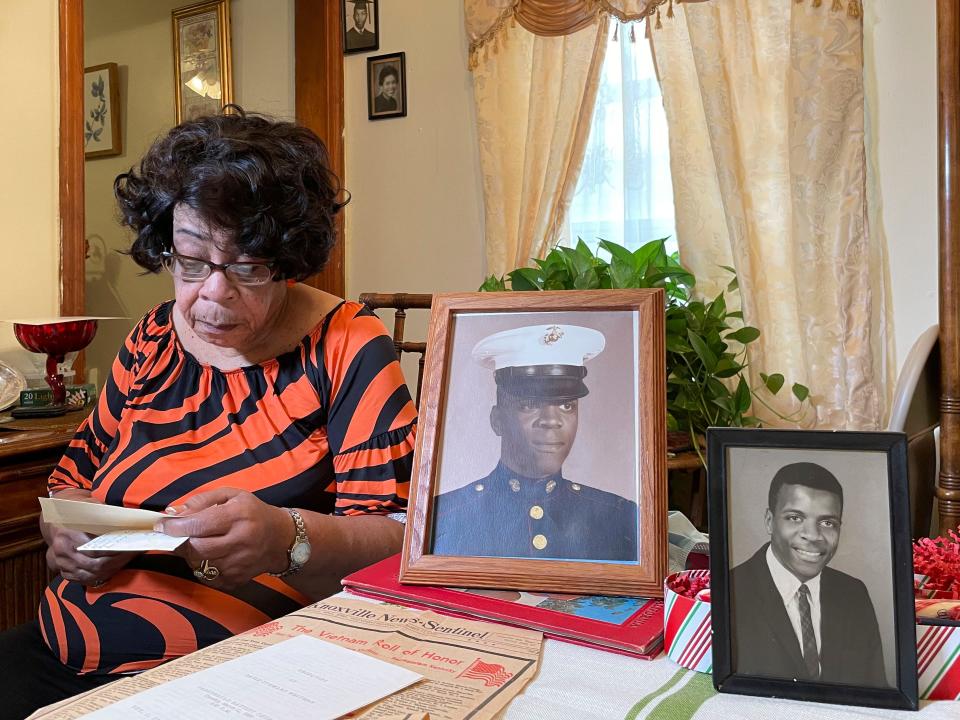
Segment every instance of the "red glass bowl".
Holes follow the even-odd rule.
[[[14,334],[18,341],[24,348],[33,352],[59,356],[63,356],[67,353],[81,350],[89,344],[95,335],[97,328],[97,320],[89,319],[82,320],[70,320],[40,324],[14,323]]]
[[[58,372],[58,365],[63,362],[67,353],[81,350],[89,344],[95,335],[98,323],[96,319],[66,319],[62,321],[34,324],[14,322],[14,334],[19,343],[27,350],[47,355],[46,368],[46,381],[50,385],[53,395],[53,406],[62,406],[65,401],[65,389],[63,375]]]

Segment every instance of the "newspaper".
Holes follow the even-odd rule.
[[[538,667],[543,635],[539,632],[479,621],[462,619],[390,605],[334,596],[234,637],[135,676],[127,677],[104,687],[38,711],[30,720],[72,720],[162,683],[220,664],[303,633],[407,668],[424,676],[425,680],[348,716],[365,720],[393,720],[428,717],[432,720],[456,720],[467,717],[477,720],[494,719],[536,674]],[[277,718],[285,717],[284,708],[277,708]]]

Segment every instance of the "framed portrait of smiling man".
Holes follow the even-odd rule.
[[[909,494],[906,465],[906,437],[901,433],[805,431],[761,429],[710,428],[707,433],[710,504],[714,684],[719,691],[881,707],[916,708],[918,699]]]
[[[660,596],[666,565],[666,494],[664,297],[661,289],[435,295],[427,346],[417,446],[401,573],[402,582],[604,594]]]

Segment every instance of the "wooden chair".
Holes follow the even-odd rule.
[[[359,302],[365,305],[372,311],[380,309],[395,309],[393,325],[393,341],[398,357],[402,360],[403,353],[416,353],[420,355],[418,366],[417,380],[415,388],[415,404],[419,408],[421,384],[424,370],[424,362],[426,346],[426,342],[412,342],[404,341],[404,329],[407,309],[430,309],[432,304],[432,294],[384,293],[362,293],[359,297]]]
[[[935,430],[940,426],[940,379],[939,326],[933,325],[921,334],[909,352],[898,377],[887,430],[906,433],[908,446],[907,455],[912,532],[914,539],[930,536],[938,468]]]

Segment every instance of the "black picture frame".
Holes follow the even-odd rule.
[[[717,691],[743,694],[885,708],[918,709],[918,689],[909,494],[905,435],[901,433],[848,431],[844,432],[764,429],[712,428],[707,430],[713,641],[713,682]],[[768,507],[773,475],[795,463],[815,463],[839,481],[843,494],[836,544],[817,574],[821,603],[820,671],[836,678],[800,679],[788,672],[756,672],[750,667],[777,668],[777,663],[802,662],[800,631],[782,621],[790,621],[766,564],[777,560],[761,546],[748,561],[740,561],[750,541],[746,533],[758,504]],[[874,608],[878,641],[885,632],[882,670],[890,687],[842,677],[842,673],[868,673],[833,661],[840,654],[861,659],[856,652],[862,644],[851,639],[864,623],[846,619],[864,617],[863,593]],[[846,574],[829,564],[835,560],[866,565],[886,562],[890,571],[858,576]],[[793,542],[818,550],[815,542],[791,537],[786,546],[794,567],[808,561]],[[803,511],[792,517],[779,501],[781,523],[798,523],[813,513]],[[765,510],[763,532],[775,540],[777,516]],[[783,477],[803,478],[812,471],[794,466],[786,470]],[[854,539],[845,552],[856,559],[839,559],[840,537]],[[868,587],[889,587],[889,595],[868,592]],[[875,552],[855,553],[858,542]],[[830,527],[827,515],[815,525]],[[890,523],[877,521],[884,509]],[[882,469],[886,474],[885,482],[875,479]],[[749,587],[750,591],[737,595],[738,587]],[[737,614],[747,627],[738,629]],[[843,667],[839,674],[828,669]]]
[[[343,51],[345,55],[375,51],[379,49],[379,0],[340,0],[343,38]],[[361,8],[366,9],[366,16],[362,26],[358,26],[356,11]]]
[[[368,116],[370,120],[375,120],[399,117],[405,117],[407,113],[407,79],[404,52],[396,52],[367,58],[367,84]],[[395,85],[393,96],[389,94],[390,74],[393,74]]]

